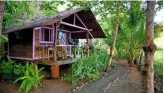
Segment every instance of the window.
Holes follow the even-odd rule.
[[[54,43],[54,32],[53,28],[47,27],[41,27],[40,32],[40,43]]]

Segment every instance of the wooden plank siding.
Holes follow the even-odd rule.
[[[10,33],[8,35],[9,39],[10,37],[9,41],[10,43],[9,50],[9,54],[7,55],[14,57],[19,57],[28,58],[32,58],[32,29],[26,29],[26,31],[22,32],[22,31]]]
[[[40,45],[39,42],[39,35],[40,37],[39,33],[39,29],[38,29],[36,30],[35,31],[35,44],[34,48],[35,46],[34,50],[35,49],[34,53],[35,53],[34,57],[36,58],[41,57],[41,48],[37,48],[36,46]]]

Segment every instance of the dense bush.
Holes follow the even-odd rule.
[[[9,61],[4,62],[6,61],[2,61],[0,64],[0,74],[3,78],[3,79],[7,80],[12,81],[21,76],[23,76],[24,70],[25,70],[25,66],[19,63],[15,63],[15,62],[9,59],[7,60]]]
[[[100,70],[104,70],[105,69],[108,58],[108,55],[106,50],[96,50],[95,53],[91,54],[89,57],[81,58],[83,59],[78,59],[76,63],[73,64],[69,70],[69,73],[68,73],[62,77],[62,79],[70,82],[74,84],[79,80],[86,79],[84,78],[98,79],[99,77],[99,72]]]

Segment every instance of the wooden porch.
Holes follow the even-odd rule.
[[[81,59],[79,58],[72,58],[74,59],[70,59],[57,61],[56,62],[51,60],[38,60],[34,61],[35,64],[39,64],[44,65],[52,66],[56,64],[59,66],[69,64],[75,63],[77,59]]]

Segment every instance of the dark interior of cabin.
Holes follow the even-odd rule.
[[[20,31],[9,33],[9,45],[10,43],[9,48],[9,56],[18,57],[28,57],[26,58],[32,57],[32,28],[28,28],[30,29],[26,29],[22,31]]]

